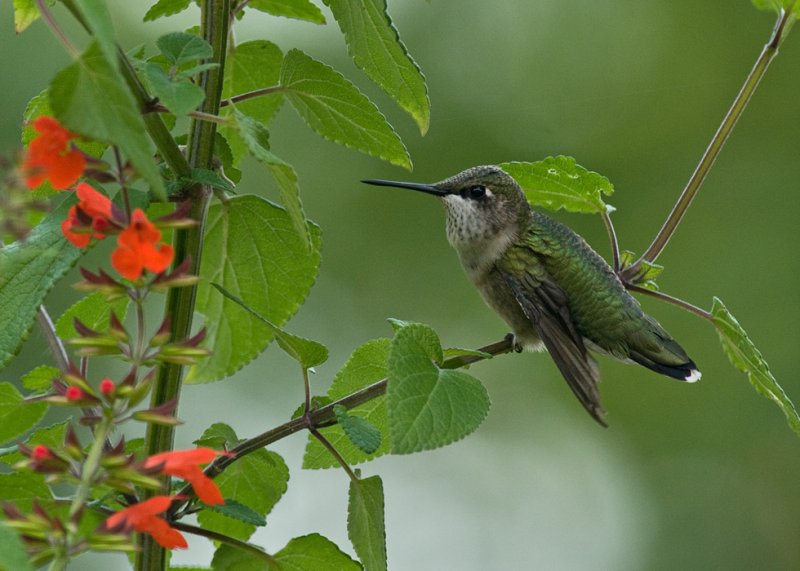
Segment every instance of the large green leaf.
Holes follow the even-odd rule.
[[[268,514],[286,491],[289,477],[288,468],[279,454],[263,449],[252,453],[230,464],[223,473],[216,477],[215,481],[226,500],[231,499],[245,506],[262,517]],[[208,510],[198,513],[198,521],[201,527],[219,532],[245,541],[256,529],[256,524]],[[222,433],[220,425],[214,425],[201,439],[211,436],[217,437]],[[232,430],[226,426],[233,438],[225,441],[226,447],[233,448],[238,442]]]
[[[328,399],[336,400],[387,377],[387,363],[390,347],[390,339],[376,339],[367,342],[356,349],[336,376],[327,394]],[[361,417],[381,432],[382,438],[379,448],[371,454],[365,453],[350,440],[341,426],[336,425],[319,430],[349,464],[354,465],[388,453],[390,449],[385,398],[381,396],[348,410],[348,416],[352,418]],[[338,466],[338,462],[317,439],[310,435],[303,460],[303,468],[328,468]]]
[[[234,197],[225,203],[212,206],[209,212],[200,274],[203,279],[198,289],[196,310],[206,316],[207,342],[214,354],[189,370],[188,382],[206,382],[224,378],[242,367],[264,350],[273,337],[272,331],[263,323],[233,301],[222,296],[210,284],[217,283],[279,328],[299,309],[315,280],[320,260],[320,235],[318,226],[310,224],[312,249],[307,248],[295,229],[291,218],[285,210],[260,197],[247,195]]]
[[[144,17],[144,21],[151,21],[163,17],[179,13],[187,9],[191,3],[191,0],[158,0],[147,12]]]
[[[498,165],[518,182],[525,192],[528,201],[532,204],[552,210],[564,209],[572,212],[585,213],[596,213],[614,210],[602,200],[603,195],[611,195],[614,189],[608,179],[577,164],[573,157],[557,156],[534,162],[511,162]]]
[[[153,157],[153,153],[142,116],[135,100],[124,81],[107,59],[96,41],[91,43],[84,53],[72,64],[58,73],[50,84],[50,104],[56,116],[70,129],[83,135],[117,145],[123,152],[150,186],[151,191],[161,199],[165,198],[163,182]]]
[[[33,323],[39,306],[60,277],[76,262],[83,252],[63,237],[60,227],[70,205],[75,203],[74,198],[69,197],[32,231],[24,242],[15,242],[0,249],[0,344],[0,368],[9,362],[27,336]]]
[[[53,448],[63,444],[68,424],[68,420],[53,425],[37,429],[26,439],[26,445],[30,447],[40,444]],[[4,462],[11,465],[23,459],[23,455],[12,448],[4,454],[0,455],[0,459]]]
[[[0,474],[0,501],[4,501],[13,502],[18,508],[24,512],[30,511],[34,500],[41,502],[52,497],[52,495],[46,483],[43,475],[29,471],[6,474]]]
[[[217,571],[361,571],[361,566],[338,548],[333,542],[316,533],[292,539],[286,546],[273,556],[259,556],[247,551],[224,545],[218,548],[212,561],[212,568]]]
[[[35,426],[44,415],[47,409],[46,403],[42,402],[28,403],[11,383],[0,383],[0,444],[16,438]]]
[[[33,568],[29,561],[23,542],[14,530],[5,524],[0,522],[0,569],[10,571],[33,571]]]
[[[223,98],[227,99],[260,89],[278,86],[280,79],[280,72],[283,59],[283,54],[278,46],[266,40],[255,40],[237,45],[226,61],[223,89]],[[253,118],[265,128],[283,104],[283,95],[278,91],[236,103],[235,110]],[[222,133],[229,143],[233,156],[233,165],[238,165],[247,151],[247,147],[239,134],[237,125],[221,126]],[[234,106],[228,106],[222,109],[222,115],[230,114]]]
[[[379,476],[373,476],[365,479],[355,480],[350,481],[348,508],[348,535],[366,571],[387,571],[387,557],[384,512],[384,495],[382,482]]]
[[[760,352],[755,346],[737,320],[730,313],[721,300],[714,297],[711,312],[724,350],[732,364],[741,371],[746,373],[750,382],[757,392],[773,401],[783,412],[791,428],[800,435],[800,417],[794,405],[772,374],[767,363]]]
[[[408,152],[399,137],[377,108],[358,88],[329,66],[315,60],[296,48],[286,54],[281,72],[280,83],[289,102],[313,130],[323,137],[410,170],[411,162]]]
[[[73,0],[72,3],[81,15],[83,21],[111,68],[117,70],[119,66],[119,58],[112,18],[108,10],[107,3],[94,0]]]
[[[388,365],[388,384],[386,396],[389,430],[392,442],[392,452],[402,454],[440,447],[460,439],[474,431],[487,415],[490,404],[488,393],[479,380],[462,371],[440,368],[443,359],[441,346],[435,333],[430,327],[420,324],[409,324],[398,330],[392,342]]]
[[[357,66],[413,117],[423,135],[427,132],[430,120],[430,105],[425,80],[418,66],[409,54],[388,14],[385,0],[324,0],[325,4],[330,8],[345,37],[351,57]]]

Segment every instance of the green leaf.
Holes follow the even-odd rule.
[[[315,533],[293,539],[281,550],[273,556],[259,556],[248,551],[237,549],[229,545],[222,545],[216,551],[212,561],[212,568],[217,571],[361,571],[361,566],[338,548],[333,542]]]
[[[348,535],[358,556],[363,564],[366,571],[387,571],[387,558],[384,513],[384,495],[382,482],[379,476],[373,476],[368,478],[350,482],[348,508]]]
[[[357,446],[362,451],[367,454],[372,454],[379,448],[382,439],[380,431],[368,421],[363,418],[349,415],[347,409],[341,405],[335,405],[334,412],[338,422],[351,442]]]
[[[422,135],[427,132],[430,120],[430,104],[425,79],[419,67],[409,54],[387,12],[386,0],[324,0],[325,4],[330,8],[345,37],[349,52],[354,62],[373,81],[395,100],[398,104],[414,118]]]
[[[4,523],[0,522],[0,569],[6,570],[23,571],[34,571],[30,563],[28,557],[24,544],[18,535],[14,530]]]
[[[299,189],[297,175],[292,166],[284,162],[269,151],[268,139],[269,135],[265,127],[253,119],[235,110],[234,115],[241,136],[251,154],[257,159],[266,165],[273,176],[280,190],[282,203],[288,212],[297,231],[308,247],[311,245],[309,231],[299,194]]]
[[[336,376],[327,394],[328,399],[336,400],[381,380],[387,377],[387,363],[390,347],[390,339],[376,339],[367,342],[356,349]],[[348,417],[361,417],[381,431],[383,437],[380,447],[372,454],[367,454],[350,441],[341,426],[337,425],[320,429],[320,431],[351,466],[386,454],[390,449],[390,442],[388,436],[385,396],[380,396],[368,402],[348,410]],[[338,467],[337,460],[310,434],[303,461],[303,467],[308,469]]]
[[[254,526],[261,527],[266,525],[266,518],[251,508],[232,499],[226,499],[224,504],[220,505],[209,505],[205,508],[226,516]]]
[[[470,356],[479,357],[483,359],[490,359],[494,357],[491,354],[476,350],[465,349],[461,348],[448,348],[443,350],[443,360],[445,361],[453,357]]]
[[[161,199],[165,198],[163,183],[154,159],[144,122],[139,109],[127,86],[108,61],[95,41],[91,43],[85,52],[72,64],[58,73],[50,84],[50,104],[56,116],[70,129],[86,136],[118,145],[141,175],[149,184],[152,192]]]
[[[159,0],[148,10],[143,19],[145,21],[152,21],[162,17],[177,14],[187,9],[191,3],[191,0]]]
[[[50,490],[46,484],[43,475],[29,471],[6,474],[0,474],[0,501],[4,501],[13,502],[22,512],[30,512],[34,500],[41,502],[52,497]]]
[[[286,491],[289,477],[288,468],[279,454],[262,449],[238,459],[227,467],[225,471],[214,479],[226,501],[231,499],[238,503],[246,506],[262,517],[268,514]],[[256,529],[256,525],[251,522],[240,521],[212,511],[204,510],[198,514],[198,521],[201,527],[212,530],[246,541]],[[210,434],[204,434],[202,438],[220,435],[221,427],[215,424]],[[228,448],[234,447],[238,441],[231,429],[233,440],[226,442]]]
[[[755,346],[739,323],[719,298],[714,297],[711,312],[724,350],[732,364],[741,371],[746,373],[750,382],[757,392],[773,401],[783,412],[791,428],[800,435],[800,417],[794,405],[772,374],[767,363],[760,352]]]
[[[402,454],[440,447],[460,439],[474,431],[487,415],[490,403],[486,390],[477,379],[462,371],[442,369],[436,364],[442,362],[442,350],[435,332],[423,324],[413,324],[400,329],[394,337],[388,363],[388,384],[386,396],[389,430],[392,442],[392,452]]]
[[[60,376],[60,371],[55,367],[42,365],[35,368],[26,374],[21,379],[22,386],[33,392],[43,392],[49,389],[52,385],[53,380]]]
[[[36,429],[26,441],[26,445],[31,448],[36,445],[42,444],[51,448],[63,446],[65,434],[68,426],[68,421],[64,421],[48,427]],[[23,455],[17,451],[10,450],[6,453],[1,455],[3,462],[9,464],[13,464],[23,459]]]
[[[14,355],[29,333],[39,307],[58,279],[65,274],[84,252],[63,238],[60,226],[67,213],[69,206],[75,203],[74,197],[68,197],[29,234],[25,241],[15,242],[0,249],[0,322],[3,326],[0,330],[0,367],[4,366]]]
[[[234,302],[220,295],[209,284],[217,283],[279,328],[299,309],[315,280],[320,260],[320,235],[318,226],[310,225],[313,247],[309,250],[295,231],[292,220],[285,210],[260,197],[248,195],[233,197],[224,204],[216,204],[211,207],[208,216],[200,274],[202,278],[198,291],[196,310],[206,316],[207,344],[215,349],[213,355],[189,369],[188,382],[207,382],[224,378],[239,369],[264,350],[272,338],[272,331],[263,323]]]
[[[222,295],[236,303],[267,326],[275,337],[279,345],[286,353],[300,364],[302,368],[306,370],[324,363],[328,357],[328,351],[326,347],[318,342],[287,333],[262,316],[247,305],[241,299],[227,291],[216,283],[210,284],[217,289]]]
[[[203,101],[205,94],[201,88],[187,79],[181,80],[173,80],[162,67],[156,63],[147,63],[144,67],[144,73],[148,84],[162,103],[173,113],[177,116],[186,115],[197,108]]]
[[[799,4],[793,0],[752,0],[753,5],[758,9],[772,11],[779,13],[790,5],[794,4],[793,14],[800,14],[800,4]]]
[[[222,423],[215,423],[205,430],[201,437],[192,442],[199,447],[208,447],[220,450],[234,447],[240,442],[234,430],[229,425]]]
[[[518,182],[525,192],[527,199],[531,204],[553,210],[564,209],[571,212],[590,213],[610,212],[614,208],[605,204],[602,197],[613,194],[613,186],[605,177],[582,167],[570,156],[549,157],[537,162],[511,162],[498,165]]]
[[[293,49],[285,55],[280,82],[288,101],[312,129],[322,137],[411,170],[411,162],[408,152],[399,137],[374,104],[350,82],[330,67],[313,59],[299,50]]]
[[[23,397],[11,383],[0,383],[0,443],[5,443],[18,437],[34,427],[44,415],[47,409],[47,404],[43,402],[26,402]]]
[[[109,65],[116,71],[119,67],[119,58],[112,19],[105,2],[99,2],[95,0],[73,0],[72,4],[82,16],[83,22],[96,42]]]
[[[15,28],[17,34],[21,33],[40,17],[40,15],[35,0],[13,0]],[[46,4],[51,7],[55,4],[55,0],[47,0]]]
[[[162,54],[172,65],[179,65],[183,63],[205,59],[210,59],[213,55],[213,49],[211,45],[202,38],[196,35],[182,32],[174,32],[163,35],[157,39],[156,44]]]
[[[319,8],[308,0],[251,0],[247,7],[277,16],[279,16],[307,21],[318,24],[325,24],[326,20]]]
[[[223,89],[223,99],[228,99],[234,96],[273,86],[278,86],[280,79],[280,71],[284,55],[278,46],[265,40],[256,40],[237,45],[226,61]],[[235,110],[253,118],[264,126],[268,125],[283,103],[283,95],[278,91],[240,102],[235,105]],[[221,126],[222,131],[230,146],[233,154],[233,164],[238,165],[247,151],[247,147],[239,135],[237,125]],[[234,106],[228,106],[222,109],[223,116],[233,113]]]
[[[94,330],[107,330],[112,310],[121,322],[125,319],[130,299],[127,297],[116,299],[110,302],[106,300],[105,296],[98,291],[83,298],[74,304],[60,316],[56,323],[56,333],[62,339],[71,339],[79,336],[74,327],[74,318],[78,319],[85,325]]]

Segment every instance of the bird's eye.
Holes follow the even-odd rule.
[[[480,199],[486,197],[487,190],[485,186],[480,185],[476,185],[469,188],[467,192],[467,196],[472,199]]]

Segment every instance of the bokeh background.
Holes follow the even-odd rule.
[[[387,316],[434,325],[446,345],[475,347],[500,339],[507,331],[470,286],[444,237],[442,209],[428,196],[358,184],[365,177],[436,181],[472,165],[568,154],[616,185],[614,218],[622,247],[642,252],[662,222],[773,28],[772,15],[754,10],[748,1],[682,0],[659,2],[538,0],[435,2],[391,0],[388,6],[407,46],[426,74],[433,106],[430,133],[422,139],[408,118],[352,66],[333,18],[324,27],[251,13],[237,29],[237,41],[266,37],[286,50],[296,46],[342,70],[377,101],[407,143],[416,168],[411,174],[320,140],[285,105],[272,127],[272,150],[297,166],[308,216],[323,227],[323,263],[317,286],[288,329],[328,344],[332,356],[312,380],[321,394],[351,351],[367,339],[391,334]],[[381,474],[385,483],[389,563],[395,570],[582,569],[800,569],[800,443],[777,408],[754,392],[744,376],[728,364],[711,326],[674,307],[645,298],[641,302],[684,346],[703,369],[703,381],[690,386],[602,358],[602,393],[611,428],[601,430],[578,405],[547,355],[509,355],[471,368],[486,383],[494,403],[489,417],[473,436],[447,448],[410,456],[382,458],[362,467],[365,474]],[[758,344],[787,393],[800,402],[798,256],[800,105],[800,33],[790,34],[685,220],[659,262],[668,268],[659,280],[663,290],[709,309],[714,294],[722,298]],[[292,363],[273,348],[228,381],[187,387],[181,400],[179,445],[188,445],[212,420],[224,420],[246,437],[283,422],[301,399],[301,381]],[[294,536],[317,530],[350,551],[346,533],[346,476],[340,471],[301,471],[304,440],[299,434],[275,446],[291,466],[290,488],[253,540],[275,552]],[[3,78],[0,151],[16,148],[24,106],[68,60],[41,23],[15,38],[10,1],[0,11],[0,74]],[[150,2],[115,2],[115,22],[123,45],[151,44],[158,35],[196,24],[197,11],[145,25],[139,23]],[[599,217],[557,214],[607,257],[609,249]],[[34,334],[19,358],[1,376],[12,381],[44,357],[42,341]],[[241,191],[276,196],[257,164],[248,162]],[[203,540],[193,540],[190,552],[176,554],[176,564],[206,563],[213,548]],[[74,568],[123,568],[124,558],[107,556],[81,559]],[[47,301],[56,315],[78,296],[65,287]]]

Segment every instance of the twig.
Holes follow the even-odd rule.
[[[626,283],[625,284],[626,289],[653,297],[674,305],[712,322],[714,321],[712,314],[690,303],[680,299],[658,291],[655,291],[632,284]]]
[[[278,564],[274,557],[254,545],[215,531],[180,522],[170,522],[171,527],[195,535],[200,536],[229,545],[235,548],[252,554],[268,562],[273,566],[277,566]]]

